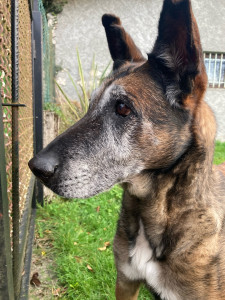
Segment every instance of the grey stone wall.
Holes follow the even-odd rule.
[[[92,59],[94,53],[100,75],[110,60],[104,29],[101,23],[101,16],[105,13],[113,13],[117,15],[121,18],[123,25],[130,34],[143,53],[149,52],[152,48],[157,35],[157,29],[159,17],[162,5],[162,0],[96,0],[69,0],[65,6],[62,13],[58,17],[55,33],[56,55],[56,64],[69,71],[73,78],[79,80],[76,55],[76,50],[78,48],[87,82],[90,74]],[[199,27],[204,52],[205,51],[225,52],[225,24],[224,20],[225,12],[225,4],[224,0],[192,0],[193,8]],[[212,107],[216,114],[218,123],[218,138],[225,140],[225,129],[224,125],[225,105],[224,90],[214,89],[209,89],[207,95],[207,100]],[[76,98],[72,84],[64,70],[58,73],[57,80],[64,88],[66,92],[72,99]]]

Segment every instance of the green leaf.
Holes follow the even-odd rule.
[[[67,102],[69,106],[75,115],[77,119],[81,118],[79,116],[79,114],[76,108],[71,102],[70,100],[65,93],[59,84],[55,81],[56,84],[62,94]]]

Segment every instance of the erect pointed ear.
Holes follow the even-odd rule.
[[[124,29],[121,25],[121,21],[117,16],[110,14],[104,14],[102,17],[102,23],[105,28],[108,44],[111,56],[114,62],[113,69],[114,70],[118,69],[121,66],[127,61],[132,61],[136,62],[143,61],[147,60],[142,56],[141,52],[136,45],[128,33]]]
[[[192,93],[197,81],[201,86],[201,88],[205,90],[207,81],[205,71],[202,51],[199,33],[196,21],[192,11],[190,0],[164,0],[163,6],[159,22],[158,31],[158,36],[152,52],[149,56],[149,62],[153,59],[157,61],[157,66],[163,70],[161,73],[164,77],[164,83],[166,87],[166,95],[171,104],[177,105],[183,103],[182,102],[188,95]]]

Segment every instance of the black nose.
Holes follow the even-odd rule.
[[[59,163],[57,157],[54,155],[48,155],[44,154],[46,155],[38,155],[31,159],[28,163],[29,166],[34,175],[41,179],[42,181],[47,182],[55,173],[58,167]]]

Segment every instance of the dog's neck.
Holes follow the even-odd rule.
[[[208,149],[202,145],[198,145],[194,142],[190,147],[186,153],[180,157],[178,162],[174,164],[171,168],[163,170],[147,170],[129,180],[129,183],[125,184],[124,187],[130,194],[140,199],[141,202],[149,201],[153,203],[160,202],[159,199],[165,199],[165,201],[170,199],[170,194],[176,195],[176,199],[174,199],[174,205],[178,202],[187,202],[191,199],[195,201],[199,200],[206,191],[211,179],[212,172],[213,146]],[[173,203],[167,203],[168,209]]]

